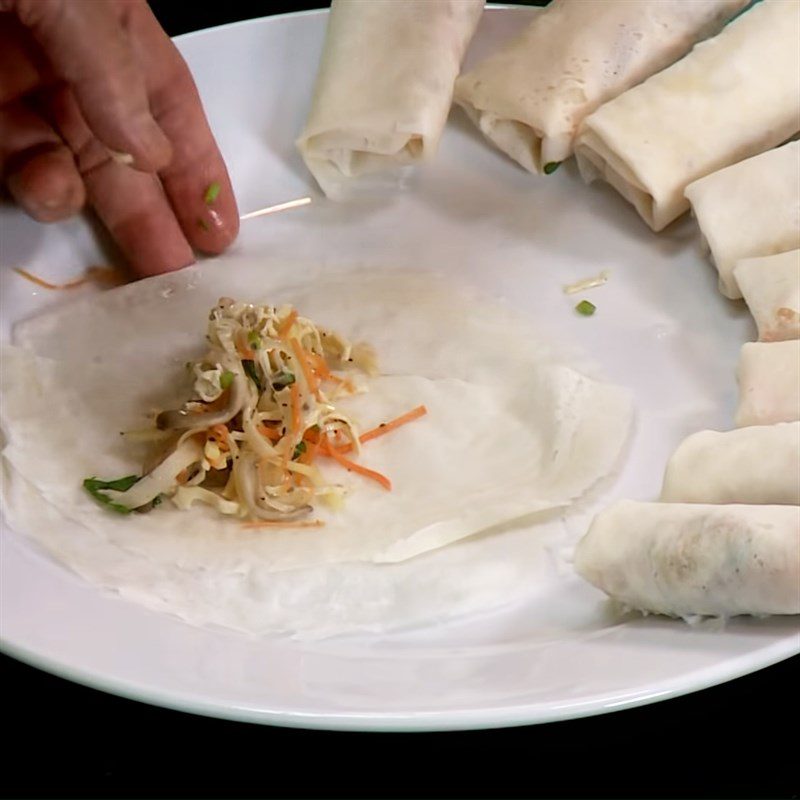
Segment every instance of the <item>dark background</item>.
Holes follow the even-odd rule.
[[[730,683],[658,704],[587,719],[505,730],[427,734],[357,734],[290,730],[203,718],[122,699],[62,680],[2,656],[2,720],[7,742],[0,770],[0,790],[8,797],[176,797],[445,797],[799,797],[800,789],[796,736],[800,691],[800,659],[795,658]],[[326,5],[322,2],[257,2],[230,0],[215,8],[174,0],[151,0],[152,8],[170,35],[243,19]]]

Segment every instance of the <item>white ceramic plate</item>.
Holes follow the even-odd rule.
[[[637,405],[637,426],[627,465],[606,498],[656,496],[667,456],[684,435],[701,428],[729,428],[735,401],[734,367],[740,345],[755,332],[745,309],[717,295],[714,270],[698,255],[693,224],[687,218],[656,237],[612,191],[582,186],[570,165],[548,178],[533,178],[485,144],[457,112],[453,112],[436,161],[406,191],[370,207],[335,206],[320,199],[292,146],[307,109],[325,24],[325,13],[315,12],[240,23],[179,38],[179,45],[195,76],[234,181],[242,212],[310,194],[318,201],[305,208],[246,222],[235,251],[301,258],[330,257],[381,266],[426,266],[449,271],[506,298],[557,340],[583,348],[600,363],[610,379],[633,388]],[[3,527],[0,583],[3,645],[7,652],[63,676],[123,695],[171,707],[228,718],[304,727],[411,730],[471,728],[524,724],[602,713],[690,692],[764,667],[800,650],[798,618],[734,620],[721,630],[657,618],[613,619],[601,595],[568,571],[534,587],[524,602],[473,618],[385,637],[353,637],[303,644],[285,638],[251,639],[226,631],[194,628],[100,592],[51,561],[20,534]],[[50,227],[36,225],[11,208],[0,209],[2,240],[0,291],[4,338],[15,320],[65,297],[34,288],[7,269],[18,264],[53,279],[79,274],[86,265],[103,260],[87,223],[81,220]],[[486,13],[468,57],[473,63],[535,12],[523,9],[491,9]],[[578,317],[561,285],[603,270],[611,270],[610,283],[587,294],[599,307],[594,318]]]

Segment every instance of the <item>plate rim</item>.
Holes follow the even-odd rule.
[[[800,633],[794,633],[753,652],[728,659],[723,666],[716,664],[685,673],[677,678],[660,682],[642,690],[611,694],[577,702],[554,702],[472,709],[396,712],[302,712],[259,708],[192,699],[168,691],[138,686],[134,682],[113,678],[79,667],[69,666],[10,642],[0,635],[0,652],[28,665],[85,687],[162,708],[209,717],[278,727],[349,732],[404,732],[413,733],[495,729],[536,725],[602,715],[638,707],[695,693],[759,671],[800,654]]]

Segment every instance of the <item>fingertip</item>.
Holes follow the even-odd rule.
[[[86,190],[68,149],[60,147],[49,149],[18,161],[13,171],[7,175],[6,182],[9,190],[17,203],[31,216],[38,221],[46,223],[59,221],[75,215],[83,208],[86,200]]]
[[[240,221],[234,204],[233,210],[227,208],[227,213],[221,212],[213,208],[203,209],[197,220],[194,233],[189,238],[197,250],[205,254],[214,255],[220,254],[233,244],[239,234]]]
[[[240,226],[238,207],[229,177],[220,159],[212,158],[210,167],[203,164],[202,159],[199,165],[177,173],[167,173],[163,178],[163,185],[175,214],[188,240],[194,249],[204,254],[215,255],[223,252],[234,242],[238,235]]]

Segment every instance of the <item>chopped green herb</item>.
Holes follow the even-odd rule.
[[[306,444],[303,440],[297,444],[295,448],[292,456],[292,460],[296,460],[300,455],[306,452],[307,448]]]
[[[279,391],[296,382],[295,374],[285,369],[284,371],[272,380],[273,390]]]
[[[220,192],[221,188],[220,184],[215,181],[210,184],[207,188],[204,195],[204,202],[208,205],[213,204],[216,200]]]
[[[152,501],[152,506],[155,507],[159,506],[163,501],[164,497],[164,494],[158,494]]]
[[[549,162],[544,165],[543,170],[544,174],[549,175],[553,173],[558,169],[562,162]]]
[[[575,306],[575,310],[580,314],[586,316],[590,316],[594,314],[596,307],[594,304],[587,300],[582,300]]]
[[[254,331],[250,331],[247,336],[247,341],[252,349],[260,349],[262,342],[260,335]]]
[[[198,227],[207,232],[211,229],[210,228],[207,222],[202,218],[198,218],[197,223]]]
[[[227,390],[232,384],[235,376],[233,372],[225,370],[221,375],[220,380],[220,385],[223,390]]]
[[[250,379],[254,382],[259,392],[264,391],[254,363],[252,360],[243,360],[242,364],[245,372]]]
[[[123,492],[129,489],[140,480],[140,476],[132,475],[126,477],[110,481],[102,481],[96,478],[88,478],[83,481],[83,486],[97,501],[118,513],[125,514],[131,513],[132,509],[113,501],[107,496],[103,494],[103,490],[113,490]]]

